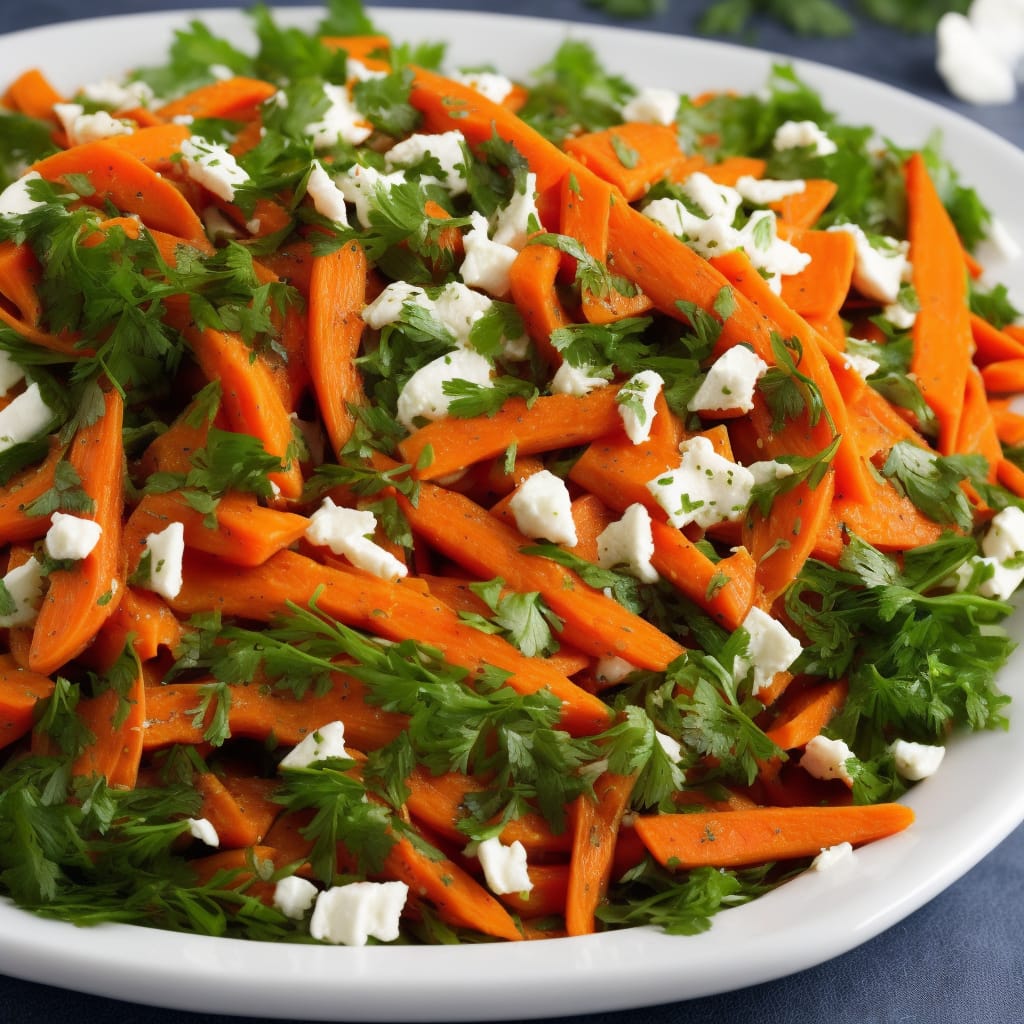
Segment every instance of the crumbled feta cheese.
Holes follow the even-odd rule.
[[[209,74],[217,81],[226,81],[235,77],[235,72],[227,65],[219,63],[214,63],[209,66]]]
[[[607,386],[608,381],[601,377],[589,376],[589,366],[574,367],[567,361],[563,361],[550,381],[549,389],[552,394],[565,394],[577,397],[585,396],[597,388]]]
[[[507,205],[498,210],[492,236],[493,241],[519,250],[523,248],[531,231],[540,223],[536,202],[537,179],[535,173],[530,172],[526,175],[524,190],[515,192]]]
[[[771,482],[782,479],[792,475],[794,471],[791,465],[775,460],[765,460],[750,464],[746,467],[753,477],[755,486],[762,486]]]
[[[865,297],[886,304],[897,303],[901,283],[910,270],[907,259],[908,243],[887,236],[874,241],[869,238],[860,226],[852,223],[832,225],[828,230],[847,232],[853,236],[855,243],[855,265],[852,283]]]
[[[973,565],[980,563],[991,566],[992,575],[978,586],[978,594],[1006,601],[1024,581],[1024,511],[1014,506],[1009,506],[994,516],[981,540],[982,557],[971,560],[962,567],[961,579],[964,583],[970,578]]]
[[[401,914],[408,896],[408,886],[401,881],[383,882],[364,881],[330,888],[318,894],[310,924],[310,934],[315,939],[345,946],[365,946],[370,937],[385,943],[398,939]]]
[[[386,175],[373,168],[355,164],[337,179],[337,185],[347,201],[354,205],[357,221],[362,228],[370,228],[370,210],[376,207],[376,193],[379,188],[388,192],[392,186],[403,183],[406,179],[403,173],[398,171]]]
[[[185,550],[184,535],[184,525],[180,522],[172,522],[161,531],[149,534],[145,541],[145,549],[149,553],[150,563],[148,588],[168,599],[173,599],[178,595],[183,584],[183,559]]]
[[[409,379],[399,395],[397,403],[397,419],[407,430],[414,430],[418,419],[438,420],[447,414],[452,398],[444,393],[444,384],[449,381],[462,380],[484,387],[491,386],[491,365],[485,357],[470,349],[459,349],[439,357],[417,370]]]
[[[392,580],[406,576],[408,571],[405,564],[371,539],[377,528],[377,520],[373,512],[335,505],[331,498],[326,497],[317,511],[312,515],[305,533],[306,540],[315,545],[328,547],[334,554],[343,556],[355,566],[383,579]]]
[[[82,104],[70,102],[61,102],[53,104],[53,111],[70,141],[75,120],[84,113],[84,107]]]
[[[655,550],[650,513],[641,503],[634,503],[628,507],[619,520],[608,525],[597,537],[598,563],[603,568],[623,567],[624,571],[645,583],[656,583],[659,577],[651,561]]]
[[[484,71],[467,72],[456,72],[450,75],[452,79],[473,89],[493,103],[500,104],[510,95],[514,87],[512,81],[506,77],[496,73]]]
[[[982,265],[987,267],[998,262],[1003,263],[1014,262],[1020,259],[1022,254],[1022,248],[1015,238],[998,218],[992,217],[988,225],[987,234],[978,247],[976,254]]]
[[[239,237],[240,232],[234,223],[216,206],[211,205],[204,208],[200,214],[207,237],[214,242],[222,240],[233,240]]]
[[[363,321],[373,329],[379,330],[398,321],[407,301],[433,311],[433,304],[422,288],[400,280],[389,283],[372,302],[365,307],[362,313]]]
[[[530,538],[547,540],[553,543],[573,547],[577,544],[577,533],[572,514],[570,495],[564,481],[549,471],[543,470],[526,479],[518,488],[510,500],[509,506],[520,532]]]
[[[53,411],[44,400],[37,383],[33,382],[19,395],[0,411],[0,453],[17,444],[34,439],[44,432],[50,425],[54,416]]]
[[[372,127],[358,110],[352,100],[347,86],[326,82],[323,87],[329,104],[321,119],[306,125],[304,130],[306,135],[310,138],[315,149],[328,149],[342,142],[358,146],[367,140],[372,133]]]
[[[697,436],[680,444],[682,457],[679,467],[648,482],[647,488],[667,514],[670,522],[680,528],[694,522],[704,529],[720,521],[737,521],[749,505],[754,478],[748,469],[717,454],[707,437]]]
[[[648,440],[656,412],[655,403],[664,386],[664,379],[653,370],[642,370],[623,382],[617,397],[618,412],[627,436],[634,445],[642,444]]]
[[[491,891],[497,895],[528,892],[532,889],[533,885],[528,873],[528,866],[526,849],[518,839],[509,845],[502,844],[498,837],[493,837],[480,843],[477,848],[476,853],[484,873],[487,884]]]
[[[8,628],[27,625],[35,620],[42,597],[44,576],[42,564],[32,555],[21,565],[11,569],[3,576],[4,587],[15,605],[15,610],[7,614],[0,614],[0,628]]]
[[[24,378],[24,370],[6,350],[0,349],[0,396],[4,396],[17,384]]]
[[[744,200],[750,203],[762,206],[781,201],[789,196],[803,193],[806,188],[806,182],[801,179],[778,180],[774,179],[759,179],[745,174],[736,181],[736,189]]]
[[[470,214],[471,230],[464,234],[463,241],[465,256],[459,272],[467,286],[480,289],[498,297],[505,295],[510,289],[510,269],[518,254],[514,248],[495,242],[488,237],[489,225],[487,219],[477,211]]]
[[[314,161],[307,181],[306,191],[313,203],[315,209],[320,215],[337,224],[348,227],[348,221],[345,195],[319,161]]]
[[[77,104],[55,104],[54,109],[64,126],[70,145],[79,145],[121,135],[133,134],[134,129],[132,125],[114,118],[105,110],[86,115],[82,106]]]
[[[674,124],[680,103],[679,93],[663,88],[646,87],[639,90],[622,108],[621,113],[624,121],[669,125]]]
[[[862,378],[866,379],[879,369],[880,363],[870,357],[847,351],[844,355],[844,366],[857,372]]]
[[[57,511],[52,514],[50,527],[45,535],[44,548],[47,555],[54,560],[80,560],[85,558],[94,550],[102,534],[102,526],[93,520]]]
[[[836,845],[821,849],[820,853],[816,856],[810,865],[810,869],[819,872],[828,871],[843,867],[851,867],[854,862],[854,853],[852,845],[848,842],[843,842]]]
[[[236,188],[248,182],[249,177],[226,147],[194,135],[181,142],[182,163],[189,177],[218,197],[228,202],[233,202]]]
[[[890,744],[888,749],[893,756],[896,770],[901,777],[909,781],[920,781],[936,773],[942,763],[945,753],[945,747],[940,745],[932,745],[897,739]]]
[[[471,331],[474,325],[492,307],[492,300],[487,296],[472,289],[462,282],[448,282],[433,302],[433,311],[444,327],[450,331],[460,347],[465,347],[469,344]]]
[[[439,164],[443,177],[439,179],[431,175],[420,177],[422,183],[438,183],[453,196],[463,195],[467,190],[465,138],[461,131],[454,130],[437,134],[414,134],[393,146],[385,155],[385,161],[388,168],[408,168],[420,164],[426,157],[432,157]]]
[[[677,763],[681,760],[683,753],[681,744],[674,738],[656,729],[655,734],[655,739],[664,752],[673,763]]]
[[[210,847],[219,847],[220,839],[215,827],[207,818],[191,818],[187,819],[189,835]]]
[[[810,120],[796,121],[789,120],[781,124],[777,129],[773,138],[773,148],[778,151],[795,148],[813,147],[813,155],[826,156],[836,153],[838,148],[835,143],[819,125]]]
[[[350,80],[354,82],[361,82],[365,81],[376,80],[387,77],[388,72],[381,70],[374,70],[367,67],[364,63],[349,56],[346,61],[346,70]]]
[[[909,330],[915,323],[917,314],[915,310],[911,309],[897,301],[883,306],[882,315],[894,327],[901,330]]]
[[[78,91],[84,98],[94,103],[101,104],[112,109],[116,112],[139,107],[148,107],[155,98],[152,88],[144,81],[134,81],[122,84],[110,78],[86,85]]]
[[[682,186],[685,195],[699,206],[706,218],[721,218],[731,222],[742,204],[742,198],[735,189],[718,183],[702,172],[697,172],[688,176]]]
[[[6,187],[0,194],[0,217],[14,217],[24,215],[42,207],[45,203],[32,198],[29,193],[29,184],[34,181],[39,181],[43,180],[41,175],[35,171],[30,171]]]
[[[965,15],[951,11],[940,17],[936,30],[936,69],[950,91],[961,100],[976,105],[992,105],[1013,103],[1017,90],[1013,65],[1001,56]]]
[[[336,720],[319,727],[305,736],[279,763],[279,768],[286,769],[306,768],[315,763],[332,759],[348,757],[344,742],[344,723]]]
[[[799,641],[789,633],[783,624],[756,606],[751,608],[741,624],[749,636],[748,649],[745,657],[736,659],[735,671],[737,678],[743,678],[752,668],[753,672],[752,694],[756,696],[762,689],[770,685],[776,674],[789,668],[802,652],[802,647]]]
[[[843,741],[830,739],[823,735],[817,735],[807,743],[799,764],[813,777],[824,780],[840,779],[851,786],[853,781],[845,763],[854,756],[848,745]]]
[[[768,366],[753,350],[744,345],[736,345],[729,349],[713,363],[700,387],[688,403],[687,408],[692,412],[729,410],[736,409],[746,412],[751,410],[757,381],[767,372]]]
[[[613,684],[619,683],[636,670],[636,666],[624,659],[616,656],[609,656],[598,659],[595,668],[595,676],[598,681]]]
[[[301,920],[313,904],[318,892],[317,887],[308,880],[296,875],[291,875],[279,880],[275,886],[273,898],[273,905],[287,917],[297,920]]]

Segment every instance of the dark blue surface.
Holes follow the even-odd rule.
[[[577,1024],[938,1024],[1024,1024],[1024,828],[1020,828],[964,878],[911,917],[843,957],[785,979],[712,998],[640,1010],[572,1018]],[[748,41],[765,48],[838,66],[884,80],[957,110],[1024,147],[1024,100],[999,108],[970,108],[951,99],[934,72],[934,43],[930,37],[908,37],[863,21],[855,37],[837,40],[800,40],[776,25],[762,22]],[[90,1024],[195,1024],[230,1019],[157,1009],[74,993],[0,976],[0,1023],[41,1024],[70,1020]],[[91,0],[86,7],[77,0],[0,0],[0,31],[10,31],[88,15],[103,15],[184,7],[232,6],[198,0]],[[613,21],[579,0],[500,0],[438,0],[429,6],[495,11],[609,23]],[[692,34],[698,12],[706,5],[694,0],[668,0],[668,10],[654,18],[624,25]],[[383,1],[378,6],[428,6],[412,0]],[[683,938],[679,956],[686,956]]]

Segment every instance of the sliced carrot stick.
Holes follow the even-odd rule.
[[[0,298],[4,298],[17,308],[21,319],[37,327],[41,317],[41,304],[36,290],[41,278],[41,268],[31,248],[26,244],[16,244],[12,242],[2,242],[0,246]]]
[[[89,355],[93,352],[86,346],[81,344],[78,335],[70,331],[50,332],[40,329],[33,324],[8,310],[4,303],[0,303],[0,322],[12,329],[18,335],[40,348],[69,355]]]
[[[556,289],[556,280],[561,264],[561,254],[553,247],[538,245],[526,245],[519,253],[510,268],[509,277],[511,297],[522,317],[527,332],[535,344],[542,359],[552,368],[561,364],[561,356],[551,343],[551,333],[571,323],[571,318],[564,307]]]
[[[64,98],[40,70],[33,68],[21,73],[8,87],[4,97],[6,103],[21,113],[34,118],[56,122],[57,118],[53,108],[56,103],[63,102]]]
[[[181,641],[183,630],[181,624],[160,596],[152,592],[128,586],[117,609],[103,626],[87,652],[89,662],[105,669],[112,665],[121,654],[130,636],[136,654],[142,662],[155,658],[161,649],[173,651]]]
[[[568,865],[559,863],[528,864],[527,871],[532,887],[528,892],[503,894],[498,897],[510,910],[525,921],[535,918],[562,916],[565,912],[569,873]],[[528,928],[525,937],[530,937]]]
[[[1003,454],[995,423],[987,399],[983,379],[984,371],[979,372],[974,365],[969,367],[963,403],[963,413],[955,446],[957,452],[982,454],[988,462],[988,480],[995,483],[998,463]]]
[[[336,50],[345,50],[348,57],[361,61],[374,54],[386,54],[390,49],[390,40],[388,36],[381,34],[369,34],[365,35],[321,36],[319,41],[326,47]]]
[[[537,398],[530,406],[521,398],[510,398],[494,416],[481,416],[465,419],[447,417],[422,427],[399,444],[401,459],[415,466],[428,445],[434,456],[429,464],[415,471],[415,475],[421,480],[433,480],[444,477],[471,464],[503,454],[515,442],[517,455],[531,455],[584,443],[622,430],[622,423],[616,401],[617,387],[596,388],[586,396],[556,395]]]
[[[276,86],[269,82],[240,76],[221,80],[202,86],[158,108],[159,116],[170,122],[176,117],[189,116],[196,118],[222,118],[240,121],[256,114],[258,106],[277,92]]]
[[[648,508],[654,518],[664,521],[665,514],[647,487],[647,483],[679,465],[680,457],[677,447],[657,441],[633,446],[626,437],[596,440],[584,452],[570,470],[569,479],[586,492],[598,496],[606,505],[622,513],[630,504],[639,503]]]
[[[1019,497],[1024,498],[1024,472],[1012,462],[1004,458],[998,463],[997,474],[998,482]]]
[[[565,908],[566,927],[569,935],[585,935],[595,932],[595,911],[605,895],[611,878],[615,848],[620,824],[636,782],[636,777],[604,773],[594,784],[594,800],[585,795],[576,798],[572,807],[573,841]]]
[[[461,622],[449,607],[402,585],[326,567],[302,556],[284,550],[257,568],[232,567],[208,557],[200,563],[186,559],[183,590],[170,604],[180,613],[188,614],[217,607],[225,614],[265,621],[284,609],[288,600],[305,606],[319,589],[318,606],[322,612],[347,624],[393,640],[413,639],[440,649],[449,662],[475,672],[486,665],[497,666],[513,673],[506,682],[519,693],[531,693],[546,687],[563,702],[562,725],[573,734],[590,734],[606,728],[610,717],[606,704],[581,689],[542,660],[527,658],[500,637],[485,634]]]
[[[1024,356],[989,363],[981,369],[981,374],[986,390],[993,394],[1016,394],[1024,390]]]
[[[856,846],[903,831],[914,819],[914,812],[904,804],[885,803],[865,806],[831,807],[765,807],[721,813],[667,814],[638,817],[634,827],[652,856],[664,866],[682,870],[703,866],[734,867],[812,856],[824,848],[847,841]]]
[[[801,251],[811,256],[811,261],[802,272],[782,277],[781,298],[797,313],[806,319],[817,318],[826,320],[837,315],[845,302],[849,291],[855,263],[856,245],[853,235],[847,232],[831,231],[817,231],[800,229],[790,233],[787,240]]]
[[[127,714],[118,722],[123,713],[121,707],[122,697],[113,689],[107,690],[98,696],[80,700],[75,712],[95,738],[75,760],[71,771],[76,775],[103,775],[112,787],[129,789],[134,788],[138,774],[143,744],[143,734],[146,715],[146,688],[140,672],[126,698],[129,703]]]
[[[173,157],[180,152],[182,142],[191,134],[187,125],[173,123],[159,123],[149,126],[141,127],[130,133],[110,137],[107,141],[116,148],[132,155],[154,171],[166,171],[173,166]]]
[[[0,543],[5,543],[35,540],[43,536],[49,528],[50,521],[48,516],[30,515],[25,509],[54,486],[56,468],[64,454],[64,449],[54,444],[44,460],[37,466],[27,468],[16,475],[0,489]]]
[[[0,748],[7,746],[23,736],[32,728],[37,702],[50,696],[54,688],[54,683],[49,677],[22,668],[10,653],[2,653],[0,657]]]
[[[714,182],[732,187],[736,185],[740,178],[746,176],[760,178],[764,176],[766,164],[762,159],[743,156],[733,156],[702,169]]]
[[[83,198],[90,204],[101,208],[109,203],[122,212],[138,215],[146,226],[180,237],[205,253],[213,252],[199,217],[181,193],[168,181],[132,154],[104,140],[80,145],[45,158],[31,167],[48,181],[60,181],[76,175],[84,176],[93,187],[93,194]]]
[[[354,363],[365,326],[361,314],[365,299],[367,263],[362,247],[353,240],[329,255],[313,257],[309,299],[308,360],[320,411],[334,451],[339,453],[351,436],[355,421],[348,406],[365,401],[360,377]]]
[[[250,819],[221,780],[212,771],[196,774],[193,784],[203,799],[199,815],[209,821],[215,829],[222,848],[241,848],[253,846],[263,838],[263,833],[257,823]]]
[[[1024,444],[1024,416],[1014,411],[1009,405],[1014,399],[1006,398],[998,399],[990,398],[988,403],[999,440],[1004,444],[1012,447]]]
[[[95,508],[91,516],[103,528],[98,543],[91,553],[68,569],[53,572],[32,635],[29,664],[33,670],[48,675],[82,652],[103,624],[116,609],[124,593],[124,560],[121,548],[121,519],[124,502],[123,483],[124,454],[122,440],[123,403],[119,393],[112,389],[104,395],[104,413],[92,423],[80,428],[69,449],[68,460],[77,472],[83,489],[93,500]]]
[[[801,748],[811,739],[819,734],[844,704],[849,688],[847,680],[842,679],[828,681],[812,686],[808,686],[791,697],[788,692],[783,699],[784,702],[766,734],[781,750],[789,750]]]
[[[1007,331],[998,329],[973,312],[970,317],[971,330],[975,348],[973,359],[976,364],[983,367],[988,364],[1024,358],[1024,339],[1019,339]]]
[[[577,535],[577,545],[571,549],[574,554],[588,561],[596,564],[598,560],[598,536],[617,518],[613,511],[597,496],[592,494],[583,494],[572,502],[572,513]]]
[[[954,450],[962,411],[961,406],[972,349],[972,336],[967,294],[967,279],[962,260],[959,237],[930,177],[922,155],[918,152],[909,157],[905,169],[907,195],[909,254],[913,269],[912,279],[919,300],[919,310],[912,328],[913,348],[911,369],[924,397],[939,421],[939,452],[946,455]]]
[[[787,226],[802,228],[811,228],[819,220],[838,190],[838,185],[830,179],[805,179],[805,189],[768,205]]]

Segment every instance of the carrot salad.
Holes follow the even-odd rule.
[[[758,96],[642,89],[603,69],[586,43],[570,39],[529,81],[443,66],[444,46],[392,42],[352,2],[334,0],[315,33],[281,27],[262,6],[251,11],[259,48],[248,54],[196,21],[176,33],[167,64],[61,93],[40,69],[17,74],[0,101],[0,892],[32,911],[81,923],[110,921],[274,941],[441,943],[573,936],[638,924],[699,933],[713,914],[912,825],[902,794],[938,770],[951,732],[1007,727],[995,675],[1014,645],[1001,625],[1024,571],[1024,420],[1012,400],[1024,387],[1024,326],[1004,287],[991,285],[973,251],[1002,230],[934,145],[903,151],[835,118],[789,67],[777,66]]]

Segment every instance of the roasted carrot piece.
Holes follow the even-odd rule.
[[[474,463],[501,455],[514,441],[518,455],[530,455],[584,443],[621,430],[622,424],[616,401],[617,387],[597,388],[586,396],[554,395],[537,398],[530,406],[521,398],[510,398],[495,415],[462,419],[447,417],[422,427],[400,443],[399,450],[404,461],[415,466],[428,445],[434,456],[429,464],[416,470],[416,476],[423,480],[436,480]]]
[[[3,242],[0,246],[0,296],[16,307],[22,319],[35,326],[39,324],[41,316],[41,305],[36,289],[41,278],[41,270],[37,259],[29,246],[23,243]]]
[[[366,35],[324,36],[320,37],[320,42],[325,46],[332,49],[345,50],[348,57],[361,61],[374,54],[386,54],[390,49],[390,40],[388,36],[381,34],[368,34]]]
[[[274,95],[277,89],[272,83],[257,79],[237,76],[204,85],[160,107],[158,114],[167,121],[172,121],[175,117],[188,116],[195,118],[222,118],[234,120],[242,120],[255,114],[260,104]]]
[[[362,383],[354,362],[365,325],[361,315],[365,299],[367,264],[362,247],[353,240],[328,255],[312,257],[309,300],[308,360],[320,411],[334,452],[339,453],[351,436],[355,421],[348,406],[364,402]]]
[[[718,184],[734,187],[741,177],[748,176],[756,178],[760,178],[764,176],[766,164],[762,159],[743,156],[731,156],[716,164],[710,165],[702,169],[705,174]]]
[[[102,209],[108,202],[124,213],[137,214],[147,226],[180,237],[207,254],[212,251],[199,216],[181,193],[168,181],[128,151],[102,140],[81,145],[45,158],[30,168],[49,181],[67,180],[68,176],[81,175],[90,181],[94,191],[85,201]]]
[[[783,698],[784,702],[766,734],[781,750],[801,749],[810,740],[819,734],[844,704],[849,688],[845,679],[827,681],[818,685],[806,687],[791,697],[788,692]]]
[[[112,688],[95,697],[80,700],[76,709],[77,716],[95,737],[85,748],[71,767],[74,775],[103,775],[112,787],[131,789],[135,786],[142,754],[147,692],[143,677],[139,672],[129,694],[124,699],[128,701],[128,710],[122,708],[122,697]]]
[[[160,596],[152,592],[128,586],[118,608],[103,626],[87,652],[89,662],[103,669],[113,664],[121,654],[130,636],[135,654],[144,662],[155,658],[161,648],[172,652],[178,645],[184,633],[181,624]]]
[[[914,819],[914,812],[908,806],[892,803],[836,807],[759,807],[722,813],[665,814],[638,817],[634,827],[652,856],[664,866],[682,870],[703,866],[736,867],[774,861],[814,856],[824,848],[847,841],[856,846],[895,834],[909,826]]]
[[[552,368],[561,364],[561,356],[551,343],[551,333],[571,323],[571,318],[563,305],[556,289],[556,280],[561,264],[561,254],[553,246],[527,245],[519,253],[510,268],[509,277],[511,297],[522,317],[527,332],[535,344],[542,359]]]
[[[303,556],[284,550],[257,568],[232,567],[208,557],[200,563],[187,559],[182,590],[171,605],[185,615],[216,606],[226,614],[265,621],[284,609],[288,600],[304,606],[319,589],[318,606],[322,612],[348,624],[391,640],[413,639],[440,649],[448,661],[474,672],[488,664],[504,668],[512,673],[507,683],[521,693],[531,693],[546,687],[563,702],[562,725],[574,734],[591,734],[607,727],[610,712],[604,703],[581,689],[542,660],[527,658],[500,637],[487,635],[461,622],[449,607],[404,585],[325,567]]]
[[[998,463],[1003,454],[992,413],[988,403],[983,380],[984,371],[980,372],[972,365],[968,372],[963,403],[963,413],[955,446],[957,452],[982,454],[988,462],[988,481],[995,482]]]
[[[786,225],[796,228],[812,228],[825,211],[838,190],[838,185],[830,179],[806,179],[804,191],[790,195],[768,205]]]
[[[0,491],[0,543],[7,543],[34,540],[43,536],[49,528],[49,517],[30,515],[25,509],[53,487],[57,465],[63,457],[64,449],[54,444],[45,459],[37,466],[25,469],[12,478]]]
[[[849,291],[855,263],[855,240],[849,232],[817,231],[799,229],[791,232],[787,240],[801,251],[811,256],[811,261],[802,272],[782,277],[781,298],[797,313],[806,319],[817,318],[826,320],[837,315],[845,302]]]
[[[196,774],[193,784],[203,798],[199,814],[213,825],[223,848],[241,848],[253,846],[262,840],[263,832],[257,823],[249,818],[222,781],[212,771]]]
[[[912,277],[920,307],[912,329],[913,349],[910,367],[925,399],[939,420],[938,450],[945,455],[954,450],[962,414],[961,406],[973,345],[967,291],[967,278],[962,260],[959,237],[930,177],[922,155],[914,152],[905,165],[908,215],[909,256],[913,268]]]
[[[4,97],[5,102],[19,112],[33,118],[56,121],[56,115],[53,108],[56,103],[63,102],[64,98],[40,70],[33,68],[22,73],[10,84]]]
[[[1024,356],[994,362],[990,362],[981,369],[981,375],[986,390],[993,394],[1016,394],[1024,390]]]
[[[998,329],[975,313],[971,313],[970,318],[972,336],[974,341],[974,351],[973,360],[978,366],[983,367],[988,364],[1002,362],[1007,360],[1024,359],[1024,339],[1019,339],[1007,331]]]
[[[572,502],[572,514],[577,534],[577,545],[571,549],[574,554],[590,562],[596,563],[598,559],[598,537],[616,518],[615,514],[598,496],[591,494],[583,494]]]
[[[54,688],[54,682],[47,676],[22,668],[10,653],[2,653],[0,657],[0,748],[7,746],[29,732],[33,725],[35,710],[37,702],[50,696]]]
[[[109,137],[107,141],[116,148],[130,154],[155,171],[166,171],[173,166],[173,157],[180,152],[181,144],[191,134],[187,125],[174,123],[159,123],[139,128],[131,133]]]
[[[123,404],[120,394],[112,389],[104,394],[104,413],[92,423],[80,428],[69,449],[68,460],[77,472],[83,489],[95,503],[92,517],[103,529],[94,551],[70,568],[52,573],[32,635],[29,664],[33,670],[48,675],[82,652],[117,607],[124,592],[124,560],[121,548],[124,456],[122,438]]]
[[[562,916],[565,911],[570,866],[559,863],[542,864],[528,864],[526,871],[533,887],[527,892],[503,894],[498,897],[508,908],[525,921],[536,918]],[[528,928],[525,937],[530,937]]]
[[[575,800],[572,808],[573,840],[565,908],[566,929],[569,935],[585,935],[595,932],[595,910],[605,896],[611,876],[618,830],[636,781],[636,776],[614,774],[606,772],[594,783],[594,800],[583,794]]]

